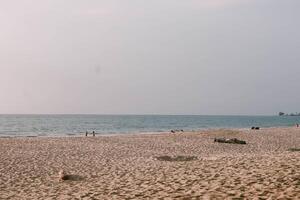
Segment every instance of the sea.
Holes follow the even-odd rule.
[[[96,134],[101,135],[139,133],[167,132],[175,129],[187,131],[194,131],[206,129],[219,129],[224,128],[247,129],[253,126],[266,127],[286,127],[295,125],[296,123],[300,123],[300,116],[217,116],[195,115],[0,115],[0,137],[33,136],[80,136],[84,135],[86,131],[90,132],[95,131]]]

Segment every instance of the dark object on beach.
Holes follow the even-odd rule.
[[[66,174],[64,170],[60,170],[59,172],[58,179],[59,177],[59,182],[65,181],[67,180],[74,181],[78,181],[83,180],[83,177],[76,175],[74,175]]]
[[[179,130],[178,129],[174,130],[171,130],[171,133],[181,132],[185,132],[184,131],[183,129]]]
[[[65,180],[74,181],[82,181],[84,178],[82,176],[76,175],[66,175],[65,178]]]
[[[177,156],[173,157],[169,156],[158,156],[160,157],[155,157],[157,160],[162,161],[166,161],[173,162],[178,161],[176,162],[190,161],[197,160],[197,157],[195,156]]]
[[[288,149],[288,151],[295,152],[300,151],[300,148],[292,148]]]
[[[92,132],[92,133],[95,138],[95,131]]]
[[[215,137],[214,142],[223,143],[238,144],[246,144],[246,141],[240,140],[239,140],[236,138],[229,139],[223,138],[216,138]]]
[[[297,122],[296,127],[299,127],[299,124]]]
[[[261,128],[259,127],[251,127],[252,130],[259,130]]]
[[[87,130],[85,136],[87,137],[88,136],[88,132]]]

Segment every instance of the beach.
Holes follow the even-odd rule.
[[[143,134],[133,134],[112,136],[64,137],[0,137],[0,199],[300,199],[300,193],[300,128],[292,127],[288,128],[269,128],[258,130],[235,129],[229,130],[224,129],[187,132]],[[246,141],[246,145],[236,144],[218,143],[214,142],[214,138],[236,138]],[[71,180],[59,181],[58,174],[60,170],[64,170]],[[182,156],[183,160],[176,160],[176,156]],[[175,159],[168,160],[168,156]]]

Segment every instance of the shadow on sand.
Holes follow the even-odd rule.
[[[158,156],[160,157],[155,157],[157,160],[162,161],[177,162],[190,161],[197,160],[197,157],[195,156],[177,156],[173,157],[169,156]]]

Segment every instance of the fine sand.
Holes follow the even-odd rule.
[[[300,199],[300,151],[300,128],[272,128],[260,130],[216,130],[196,132],[154,134],[115,136],[41,138],[0,138],[0,199],[157,199]],[[236,138],[247,141],[247,145],[220,143],[214,143],[214,137]],[[58,174],[60,170],[64,170],[70,180],[59,181]],[[173,158],[163,157],[159,156],[170,156]],[[175,156],[188,156],[177,158]]]

